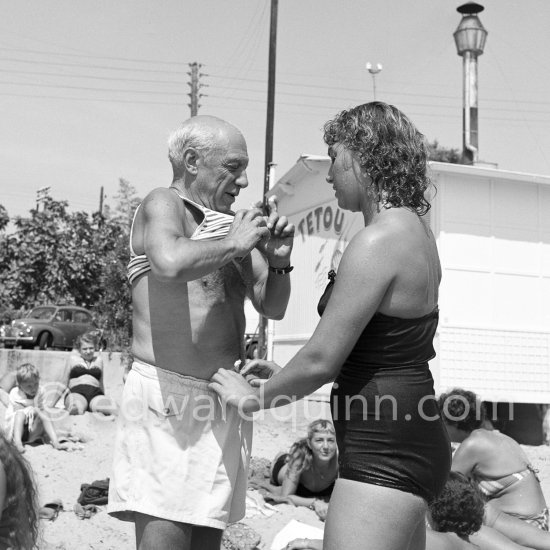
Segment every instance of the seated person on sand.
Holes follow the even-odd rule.
[[[65,406],[71,415],[80,415],[87,411],[102,413],[106,415],[116,414],[116,407],[110,398],[104,395],[103,378],[103,362],[100,354],[96,354],[96,344],[93,335],[85,334],[80,337],[77,350],[71,354],[68,360],[68,393],[65,398]]]
[[[430,504],[426,519],[426,550],[521,550],[527,547],[517,545],[502,534],[488,527],[482,526],[484,510],[484,498],[480,491],[463,475],[452,471],[440,495]],[[295,539],[286,546],[286,550],[323,550],[323,540],[303,539]],[[486,530],[483,539],[479,540],[478,534],[481,528]]]
[[[38,369],[32,364],[26,363],[19,366],[16,370],[16,384],[10,391],[5,416],[5,429],[8,439],[12,440],[19,452],[25,452],[24,443],[32,443],[46,437],[55,449],[62,449],[54,427],[45,406],[45,390],[40,384],[40,377]]]
[[[519,444],[511,438],[495,430],[480,429],[485,417],[485,410],[475,393],[456,388],[439,397],[439,404],[451,441],[461,443],[453,456],[452,469],[465,475],[476,483],[487,500],[485,524],[489,522],[499,530],[505,514],[518,518],[543,530],[548,531],[549,512],[536,471]]]
[[[291,447],[288,453],[279,453],[272,463],[270,485],[266,487],[270,492],[265,498],[278,503],[287,502],[299,506],[306,506],[316,511],[321,517],[326,515],[326,508],[322,513],[322,507],[327,508],[323,503],[328,501],[333,490],[335,481],[338,476],[338,462],[335,432],[332,422],[321,419],[309,424],[307,437],[296,441]]]

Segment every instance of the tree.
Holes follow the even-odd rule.
[[[131,299],[129,286],[126,279],[126,267],[129,259],[128,240],[133,212],[140,201],[134,189],[126,180],[120,179],[115,209],[107,208],[105,217],[97,213],[91,216],[84,212],[69,213],[67,201],[57,201],[50,197],[45,198],[42,210],[32,209],[28,218],[17,218],[14,223],[15,229],[11,234],[0,234],[0,303],[13,310],[27,309],[44,302],[55,303],[65,302],[89,308],[95,313],[99,323],[105,330],[112,349],[123,349],[128,346],[131,335]],[[6,229],[7,222],[2,225],[2,219],[8,218],[5,209],[0,204],[0,232]]]
[[[461,154],[458,148],[447,148],[439,145],[438,141],[434,140],[432,143],[428,143],[429,156],[429,160],[434,161],[459,164],[461,163]]]

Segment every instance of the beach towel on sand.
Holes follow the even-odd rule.
[[[322,539],[324,534],[324,530],[293,519],[282,528],[275,536],[271,546],[271,550],[283,550],[288,543],[297,538]]]

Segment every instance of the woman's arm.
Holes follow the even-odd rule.
[[[211,387],[221,395],[223,399],[249,413],[261,409],[289,404],[289,399],[299,399],[311,393],[322,385],[334,379],[367,324],[377,310],[398,271],[395,259],[390,252],[392,240],[369,228],[365,228],[355,236],[348,246],[342,258],[331,298],[314,333],[309,341],[286,366],[259,388],[253,390],[239,374],[222,368],[212,378]]]
[[[452,459],[452,470],[459,472],[470,478],[479,461],[479,454],[481,451],[479,442],[476,437],[471,435],[461,443],[455,452]]]

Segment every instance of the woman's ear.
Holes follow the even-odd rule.
[[[183,158],[186,171],[193,175],[197,175],[198,171],[198,163],[199,155],[196,149],[190,147],[184,151]]]

